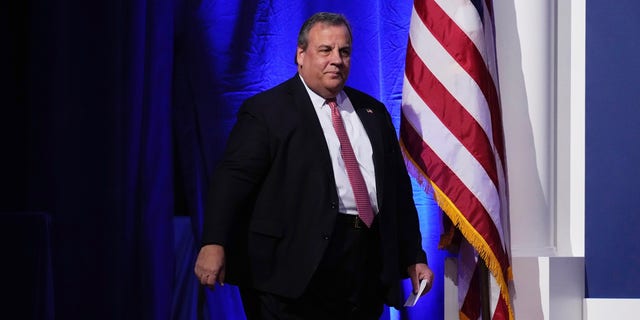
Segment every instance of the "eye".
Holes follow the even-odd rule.
[[[347,48],[345,48],[340,50],[340,55],[343,57],[350,57],[351,53],[351,50]]]
[[[327,54],[325,53],[330,53],[332,51],[330,47],[320,47],[319,50],[319,52],[323,53]]]

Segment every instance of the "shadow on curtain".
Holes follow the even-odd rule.
[[[173,160],[171,99],[174,37],[174,1],[117,0],[101,1],[45,0],[8,1],[0,10],[2,45],[1,73],[3,105],[0,116],[2,126],[1,209],[28,218],[31,212],[47,212],[52,275],[50,284],[36,287],[37,292],[49,292],[53,306],[46,309],[46,319],[165,319],[170,315],[174,273],[173,230]],[[17,310],[2,306],[2,314],[15,310],[9,318],[26,318],[26,310]],[[10,278],[17,275],[2,273]]]

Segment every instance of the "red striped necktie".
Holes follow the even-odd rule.
[[[340,143],[340,149],[343,160],[345,164],[347,174],[354,193],[354,196],[359,217],[369,228],[372,224],[374,217],[366,185],[353,150],[338,108],[335,97],[331,99],[327,99],[327,103],[331,109],[331,113],[332,123]]]

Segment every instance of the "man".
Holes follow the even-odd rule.
[[[207,200],[202,245],[194,270],[201,283],[211,288],[217,283],[222,284],[227,280],[240,288],[248,319],[379,319],[385,303],[399,307],[400,299],[391,300],[390,290],[402,279],[410,276],[415,292],[420,280],[425,280],[430,288],[433,278],[422,249],[418,220],[409,179],[390,117],[384,105],[366,94],[344,85],[349,74],[352,37],[349,23],[343,15],[317,12],[304,23],[299,33],[296,60],[299,74],[277,86],[247,99],[240,109]]]

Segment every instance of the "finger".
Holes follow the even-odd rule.
[[[212,278],[214,277],[207,277],[206,282],[202,284],[210,290],[214,290],[215,288],[215,283],[214,279],[212,282]]]
[[[216,284],[215,277],[211,276],[208,277],[207,276],[204,282],[202,282],[202,284],[203,286],[213,291],[214,289],[215,291]]]
[[[432,281],[430,281],[427,279],[425,279],[426,283],[425,288],[421,294],[422,297],[424,295],[431,290],[432,285]]]
[[[215,274],[205,273],[200,277],[200,283],[203,285],[208,286],[212,286],[215,284],[216,278]]]
[[[417,294],[419,289],[419,285],[420,279],[416,276],[411,278],[413,291],[414,294]]]
[[[218,276],[218,281],[221,286],[224,286],[225,278],[225,270],[226,269],[222,268]]]
[[[427,272],[423,274],[422,273],[421,278],[426,281],[425,289],[422,294],[424,294],[426,293],[432,288],[434,277],[432,272]]]
[[[202,281],[206,275],[210,274],[215,273],[211,268],[208,268],[203,265],[197,263],[194,269],[194,272],[197,278]]]

